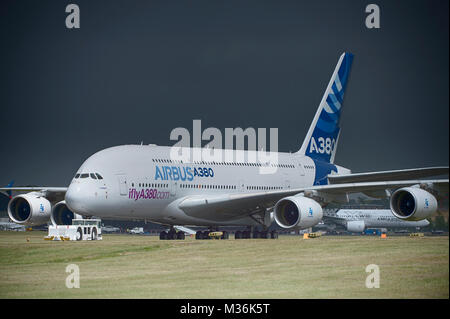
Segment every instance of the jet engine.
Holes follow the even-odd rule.
[[[305,229],[316,225],[322,220],[323,212],[321,205],[319,203],[312,199],[300,195],[298,196],[292,196],[283,198],[277,202],[274,208],[274,218],[277,224],[281,227],[287,229],[295,228],[300,229]]]
[[[33,192],[31,193],[23,194],[15,196],[8,204],[7,212],[9,216],[12,221],[18,224],[29,226],[35,226],[44,224],[48,222],[50,217],[51,211],[51,204],[46,198],[42,196],[38,193]]]
[[[72,225],[72,220],[75,219],[80,219],[83,217],[80,215],[76,214],[69,209],[65,201],[60,201],[54,205],[50,218],[53,225]]]
[[[397,190],[393,193],[390,199],[390,207],[393,214],[399,219],[413,221],[422,220],[428,217],[438,210],[438,203],[436,198],[430,193],[420,188],[414,187],[406,187]]]
[[[347,224],[347,230],[350,232],[363,232],[365,228],[365,224],[364,221],[348,221]]]

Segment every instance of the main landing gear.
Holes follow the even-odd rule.
[[[259,231],[253,228],[249,228],[243,231],[235,231],[235,239],[249,239],[253,238],[270,239],[278,239],[278,231],[269,231],[266,229]],[[216,238],[225,239],[229,239],[229,233],[225,231],[222,232],[218,231],[209,230],[207,231],[197,231],[195,238],[199,240],[209,239]]]
[[[278,239],[278,231],[269,231],[266,229],[259,231],[253,228],[248,228],[243,231],[235,231],[235,239],[257,239],[255,238],[264,239]],[[227,231],[209,230],[204,231],[197,231],[195,235],[195,240],[221,239],[229,239],[229,234]],[[185,240],[185,233],[182,231],[177,231],[171,227],[169,231],[164,231],[160,232],[160,240]]]
[[[160,232],[160,240],[184,240],[185,238],[185,234],[183,231],[179,231],[177,232],[174,228],[170,228],[170,230],[166,232],[167,231],[164,231]]]
[[[214,239],[229,239],[229,233],[226,231],[216,231],[208,230],[206,231],[197,231],[195,235],[195,239],[200,240],[204,240],[216,238]]]
[[[278,237],[278,232],[274,230],[272,231],[268,231],[267,229],[260,231],[251,228],[244,231],[236,231],[235,235],[235,239],[249,239],[253,238],[254,239],[258,238],[265,239],[277,239]]]

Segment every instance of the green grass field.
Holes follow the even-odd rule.
[[[75,242],[52,242],[42,240],[46,233],[36,231],[28,232],[1,232],[0,233],[0,298],[449,298],[449,237],[425,237],[421,238],[395,237],[386,238],[354,236],[348,237],[323,237],[312,239],[304,239],[300,237],[282,236],[277,240],[252,239],[248,240],[218,240],[200,241],[190,238],[183,241],[162,241],[152,236],[104,235],[103,241]],[[67,289],[65,285],[67,264],[78,264],[80,271],[80,288]],[[364,270],[368,264],[378,264],[380,271],[380,288],[366,289],[365,282],[368,275]]]

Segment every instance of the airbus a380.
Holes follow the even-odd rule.
[[[389,209],[349,209],[329,210],[325,209],[323,218],[324,222],[324,226],[333,229],[337,225],[344,227],[348,232],[362,232],[368,228],[416,228],[425,227],[430,224],[428,220],[406,221],[395,217]]]
[[[216,230],[221,226],[247,226],[245,231],[236,233],[236,238],[247,238],[251,237],[276,238],[277,234],[266,231],[274,220],[283,229],[303,229],[316,225],[323,218],[323,207],[332,202],[347,202],[348,194],[361,192],[372,197],[390,197],[391,210],[396,217],[403,220],[422,220],[437,211],[439,199],[448,195],[448,179],[429,179],[438,175],[448,175],[448,167],[436,167],[352,174],[349,169],[333,164],[340,132],[340,121],[344,96],[354,55],[344,52],[340,57],[301,148],[295,153],[277,153],[277,162],[266,163],[249,161],[251,151],[244,151],[244,159],[238,159],[236,150],[223,150],[233,159],[213,161],[203,159],[186,161],[173,159],[170,147],[151,145],[125,145],[108,148],[95,153],[82,164],[68,187],[34,187],[30,188],[8,187],[0,190],[27,192],[13,197],[8,205],[8,215],[15,223],[33,225],[45,223],[50,219],[55,224],[69,224],[76,214],[86,217],[94,216],[107,219],[145,220],[171,226],[204,226],[211,230]],[[172,227],[169,232],[161,232],[160,239],[183,238],[183,234]],[[273,174],[261,174],[260,169],[266,167],[277,168]],[[207,235],[209,231],[199,232],[198,239]],[[190,154],[199,150],[189,147]]]

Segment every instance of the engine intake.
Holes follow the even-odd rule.
[[[44,197],[39,194],[33,193],[28,193],[15,196],[9,203],[7,209],[10,219],[14,222],[18,224],[29,226],[35,226],[44,224],[48,222],[50,217],[51,211],[51,205],[49,201]]]
[[[53,225],[72,225],[72,220],[75,219],[79,219],[83,217],[75,213],[69,209],[65,201],[61,201],[54,205],[50,218]]]
[[[319,203],[318,203],[312,199],[302,196],[291,196],[282,199],[276,203],[274,210],[274,218],[276,222],[280,227],[288,229],[294,228],[303,229],[315,226],[323,218],[323,210]]]
[[[407,187],[396,190],[392,195],[390,199],[390,207],[393,214],[398,218],[404,220],[415,221],[422,220],[430,216],[438,210],[438,206],[437,199],[430,193],[420,188],[414,187]]]

